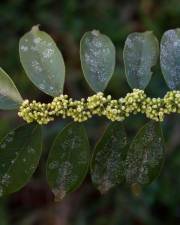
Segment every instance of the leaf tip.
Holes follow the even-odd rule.
[[[136,197],[140,196],[142,192],[142,190],[141,185],[137,183],[133,183],[131,186],[131,190],[133,195]]]
[[[54,201],[56,202],[60,202],[63,198],[64,200],[65,195],[66,197],[66,192],[64,188],[60,188],[58,189],[54,189],[52,190],[54,195]]]
[[[99,186],[98,189],[102,195],[106,194],[114,185],[112,183],[109,179],[105,179]]]
[[[36,24],[38,25],[34,25],[31,29],[31,32],[34,33],[35,33],[39,31],[40,24]]]
[[[149,30],[144,32],[147,34],[151,34],[155,33],[151,30]]]
[[[95,29],[91,31],[91,34],[95,36],[99,36],[100,35],[100,31],[99,30],[95,30]]]

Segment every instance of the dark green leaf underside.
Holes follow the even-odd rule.
[[[87,173],[89,165],[89,145],[86,133],[84,128],[82,124],[76,123],[72,123],[66,127],[63,131],[59,133],[54,142],[50,151],[47,164],[47,174],[48,182],[53,191],[56,201],[60,200],[66,196],[66,194],[78,188],[84,179]]]
[[[127,139],[124,127],[123,128],[122,122],[114,122],[109,125],[101,139],[98,143],[94,151],[94,152],[91,164],[91,172],[92,180],[94,184],[99,190],[102,193],[104,193],[114,186],[123,182],[124,180],[124,163],[126,152],[127,143]]]
[[[29,125],[29,124],[20,127],[14,130],[9,132],[5,138],[1,141],[0,146],[0,196],[12,193],[19,190],[21,188],[28,182],[37,167],[41,154],[41,128],[37,125],[33,124]]]
[[[142,185],[146,185],[152,182],[159,174],[161,168],[164,161],[165,156],[165,152],[162,134],[160,126],[160,124],[156,122],[152,121],[148,123],[138,132],[138,133],[132,142],[132,143],[127,154],[126,163],[126,182],[129,184],[134,184],[136,183]]]

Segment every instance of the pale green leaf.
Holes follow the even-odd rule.
[[[78,123],[72,123],[66,127],[63,131],[59,133],[57,137],[56,137],[49,154],[47,166],[47,174],[48,182],[55,196],[55,199],[58,201],[65,197],[67,193],[71,192],[77,188],[83,181],[87,173],[89,166],[89,144],[85,130],[82,124]]]
[[[180,90],[180,28],[172,30],[170,30],[166,31],[162,37],[161,41],[160,56],[160,60],[162,72],[164,76],[166,82],[169,88],[172,89]]]
[[[53,96],[57,96],[63,93],[64,82],[65,76],[65,67],[63,58],[61,53],[53,40],[48,34],[44,32],[39,30],[38,26],[34,26],[31,31],[25,34],[20,40],[19,48],[20,58],[21,62],[26,73],[30,80],[42,91],[49,95]]]
[[[17,191],[25,185],[29,180],[36,169],[41,155],[41,128],[37,125],[33,124],[29,125],[24,125],[14,130],[9,132],[1,142],[0,145],[0,195],[6,195]]]
[[[82,38],[80,44],[80,53],[81,63],[83,71],[85,78],[92,89],[96,92],[104,91],[104,90],[109,82],[113,74],[115,65],[115,48],[110,38],[105,35],[100,33],[99,31],[94,30],[90,32],[86,32]]]
[[[152,70],[151,72],[152,67],[156,65],[158,59],[159,53],[159,46],[158,41],[154,34],[150,31],[149,31],[142,33],[137,33],[139,32],[132,33],[127,37],[124,48],[123,55],[127,80],[131,88],[144,89],[145,89],[149,82],[150,82],[152,74]]]
[[[20,105],[22,101],[23,101],[21,96],[18,91],[15,85],[11,79],[5,71],[1,68],[0,69],[0,109],[7,110],[15,109],[19,108]]]

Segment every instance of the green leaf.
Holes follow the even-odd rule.
[[[30,125],[24,125],[8,133],[5,137],[0,144],[0,195],[6,195],[17,191],[25,185],[29,180],[37,167],[41,154],[41,128],[37,125],[32,124]]]
[[[169,88],[172,89],[180,90],[180,28],[172,30],[170,30],[166,31],[163,35],[161,40],[160,59],[161,69],[164,76],[166,82]]]
[[[39,30],[38,26],[34,26],[31,31],[27,33],[20,39],[19,50],[21,63],[29,78],[39,89],[49,95],[53,96],[57,96],[63,93],[63,89],[65,76],[65,67],[63,58],[61,53],[53,40],[48,34],[44,32]]]
[[[92,180],[95,185],[101,193],[105,193],[111,188],[118,184],[122,183],[123,180],[124,182],[124,166],[126,153],[127,141],[126,133],[122,124],[122,122],[112,122],[108,127],[103,136],[95,148],[93,156],[91,163],[91,172]]]
[[[142,185],[146,185],[150,183],[158,176],[163,163],[165,158],[165,152],[162,134],[161,128],[159,123],[152,121],[148,123],[147,123],[137,134],[132,142],[132,143],[128,151],[126,159],[126,181],[127,183],[132,185],[137,184]]]
[[[54,142],[50,151],[47,164],[47,174],[48,182],[55,196],[55,199],[58,201],[64,198],[66,194],[75,190],[82,183],[86,176],[88,171],[89,165],[89,145],[86,133],[84,128],[82,124],[78,123],[72,123],[66,127],[63,131],[59,133]]]
[[[96,92],[104,91],[111,78],[114,71],[115,65],[115,48],[110,38],[105,35],[100,33],[99,31],[94,30],[90,32],[86,32],[82,38],[80,44],[80,53],[81,63],[83,71],[85,78],[92,89]]]
[[[1,67],[0,69],[0,109],[6,110],[17,109],[21,103],[22,102],[22,98],[17,89],[15,85],[11,79],[7,74]]]
[[[158,59],[159,53],[159,46],[158,41],[154,34],[150,31],[146,31],[148,32],[140,33],[136,32],[129,35],[126,40],[124,48],[123,55],[127,80],[131,88],[144,89],[145,89],[149,82],[150,82],[152,74],[151,69],[152,67],[156,65]]]

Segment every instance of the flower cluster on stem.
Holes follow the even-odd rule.
[[[116,100],[111,97],[110,95],[106,96],[101,92],[87,98],[86,101],[83,97],[81,100],[74,100],[66,95],[61,95],[54,98],[52,102],[47,104],[38,102],[34,100],[31,102],[28,100],[24,100],[19,110],[18,115],[23,118],[26,122],[30,123],[35,121],[40,124],[46,124],[54,120],[55,117],[63,117],[61,118],[71,117],[74,121],[78,122],[82,122],[87,120],[93,116],[93,115],[104,116],[112,121],[122,121],[126,118],[133,114],[142,113],[146,115],[146,117],[156,121],[163,121],[165,116],[171,113],[180,113],[180,91],[170,91],[162,98],[151,98],[147,96],[143,90],[133,89],[133,92],[127,94],[124,98],[120,98]]]

